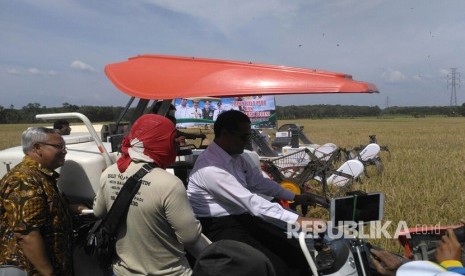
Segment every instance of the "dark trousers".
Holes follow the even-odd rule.
[[[310,275],[307,262],[296,239],[288,239],[284,231],[275,226],[260,219],[247,214],[236,215],[212,218],[198,218],[202,225],[203,232],[210,240],[215,241],[226,239],[243,242],[257,249],[266,255],[271,260],[277,276],[294,275]]]

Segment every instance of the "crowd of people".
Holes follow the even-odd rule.
[[[176,106],[175,111],[175,117],[185,119],[202,119],[213,120],[214,109],[212,108],[209,100],[204,101],[204,105],[201,109],[199,100],[193,100],[192,108],[188,104],[188,99],[182,97],[180,104]],[[178,123],[178,126],[183,127],[195,126],[195,123],[189,123]]]
[[[128,210],[127,217],[118,230],[116,249],[117,255],[112,264],[113,275],[310,275],[309,268],[296,240],[287,238],[283,230],[275,225],[297,223],[305,230],[310,231],[326,222],[322,219],[303,217],[261,196],[265,195],[302,204],[313,200],[304,194],[298,195],[283,188],[277,183],[266,177],[255,167],[248,162],[242,153],[251,136],[251,121],[245,114],[237,110],[229,110],[218,115],[214,124],[214,139],[196,161],[190,175],[187,190],[180,179],[165,170],[175,162],[179,134],[171,117],[154,114],[142,115],[132,126],[130,132],[123,140],[120,159],[101,174],[100,186],[93,205],[94,215],[102,218],[111,207],[121,187],[129,177],[147,163],[153,163],[156,167],[143,177],[141,186]],[[67,151],[63,137],[55,130],[33,126],[22,133],[22,145],[25,156],[23,161],[6,174],[0,182],[0,275],[73,275],[71,215],[91,206],[71,205],[57,187],[58,173],[54,171],[63,165]],[[464,274],[460,259],[461,247],[452,231],[439,244],[436,257],[442,269]],[[406,262],[383,250],[372,250],[373,262],[380,275],[393,275],[410,267],[416,262]],[[187,112],[182,105],[171,109],[172,112]],[[192,256],[197,262],[189,261],[188,255]],[[206,111],[215,117],[215,111]]]
[[[179,104],[175,108],[176,111],[174,116],[177,118],[190,119],[204,119],[209,120],[216,121],[219,115],[225,111],[226,111],[221,100],[216,101],[216,107],[211,100],[203,100],[203,105],[201,108],[201,101],[196,99],[192,100],[192,106],[189,106],[188,99],[182,98]],[[228,109],[241,110],[241,106],[232,106]],[[181,123],[177,126],[192,126],[192,123]],[[235,102],[241,99],[236,97]]]
[[[217,113],[222,113],[218,111],[222,109],[216,109],[212,106],[210,100],[205,100],[201,109],[199,100],[193,100],[193,106],[191,107],[188,106],[188,99],[182,97],[180,104],[176,108],[176,112],[175,114],[176,118],[186,118],[203,119],[214,120],[214,116],[215,110],[217,110]],[[218,101],[218,106],[221,107],[221,101]]]

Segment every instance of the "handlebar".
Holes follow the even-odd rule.
[[[296,195],[296,199],[294,200],[295,204],[299,205],[301,204],[310,205],[314,205],[319,206],[324,208],[328,208],[330,207],[328,202],[326,198],[322,196],[310,193],[305,192],[300,195]]]
[[[456,228],[455,227],[454,232],[456,236],[458,241],[462,244],[465,243],[465,226],[460,226],[462,227]]]

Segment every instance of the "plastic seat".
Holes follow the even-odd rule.
[[[328,185],[332,185],[336,186],[343,187],[351,183],[353,180],[358,178],[364,171],[364,166],[362,162],[358,160],[348,160],[331,175],[327,178],[326,182]]]
[[[322,161],[329,161],[332,156],[332,155],[336,153],[338,149],[338,146],[332,143],[327,143],[314,148],[309,148],[311,153],[313,153],[316,158]]]
[[[378,157],[378,155],[381,149],[379,145],[375,143],[370,143],[372,144],[369,144],[359,153],[358,158],[360,161],[365,162],[373,159]]]

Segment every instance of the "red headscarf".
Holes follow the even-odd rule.
[[[121,146],[122,156],[117,160],[117,165],[120,172],[124,172],[132,161],[153,162],[157,164],[161,168],[165,169],[175,161],[176,155],[176,150],[174,142],[176,131],[174,124],[168,119],[162,116],[154,114],[146,114],[137,119],[131,128],[130,134],[124,138]]]

